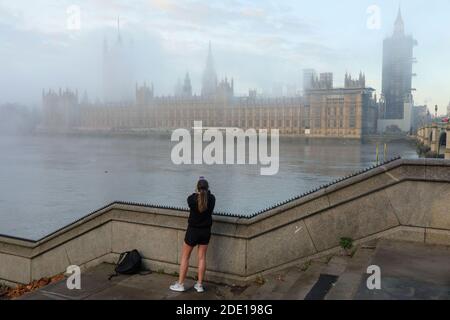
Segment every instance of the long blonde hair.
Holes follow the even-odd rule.
[[[202,179],[197,182],[197,188],[198,196],[197,201],[198,209],[200,213],[205,211],[207,209],[208,203],[208,194],[209,186],[207,181],[203,179]]]

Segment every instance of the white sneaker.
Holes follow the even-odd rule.
[[[185,291],[184,284],[179,284],[181,283],[177,282],[176,283],[170,286],[170,290],[179,292],[183,292]]]
[[[200,293],[204,292],[204,289],[202,285],[203,284],[197,283],[194,285],[195,290]]]

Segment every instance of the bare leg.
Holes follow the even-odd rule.
[[[206,269],[206,254],[208,246],[209,245],[199,245],[198,248],[198,283],[201,284],[202,284],[204,277],[204,276]]]
[[[185,243],[183,243],[181,260],[180,267],[179,278],[179,282],[180,284],[184,283],[188,269],[190,256],[193,249],[194,248],[190,246]]]

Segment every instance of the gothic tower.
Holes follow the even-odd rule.
[[[211,97],[216,95],[217,89],[217,76],[214,65],[211,46],[211,42],[209,42],[209,47],[207,59],[206,64],[204,71],[202,80],[202,84],[201,95],[205,97]]]
[[[404,36],[405,32],[404,24],[403,19],[401,13],[401,9],[399,8],[396,20],[394,24],[394,36],[400,36],[398,37]]]
[[[405,29],[400,8],[394,26],[394,31],[392,36],[384,40],[383,45],[383,58],[382,81],[382,93],[384,104],[383,108],[385,113],[383,117],[387,119],[404,119],[404,109],[405,101],[411,99],[413,71],[412,73],[414,59],[413,56],[413,47],[417,44],[413,37],[405,34]]]
[[[123,42],[120,27],[120,21],[118,18],[117,23],[117,31],[116,40],[109,44],[106,37],[104,38],[103,47],[103,99],[105,103],[124,104],[128,104],[132,102],[133,98],[133,91],[134,83],[132,77],[132,70],[128,56],[129,52],[129,48],[126,47]]]
[[[190,73],[186,73],[185,80],[184,78],[184,83],[182,89],[182,96],[185,97],[192,97],[192,88],[190,79],[189,74]]]

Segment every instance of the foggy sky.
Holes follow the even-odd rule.
[[[391,0],[299,1],[247,1],[243,0],[205,1],[142,0],[130,1],[103,0],[69,1],[23,1],[0,1],[0,103],[13,102],[39,105],[42,88],[76,87],[80,92],[87,91],[91,99],[102,98],[101,73],[101,60],[103,37],[113,42],[117,36],[117,17],[120,16],[122,37],[125,44],[131,48],[136,82],[154,82],[156,95],[173,94],[174,85],[186,72],[190,72],[194,93],[200,93],[201,74],[206,60],[208,41],[212,42],[215,63],[219,78],[234,77],[236,95],[247,94],[249,88],[257,88],[259,92],[270,91],[276,83],[301,87],[301,69],[314,68],[319,72],[335,72],[335,85],[342,85],[346,70],[356,76],[360,70],[366,72],[367,85],[375,88],[379,94],[381,89],[382,40],[391,34],[399,3]],[[401,3],[407,33],[413,35],[419,44],[414,54],[418,61],[413,70],[419,75],[412,82],[417,91],[414,95],[416,104],[428,103],[429,107],[439,104],[442,114],[450,100],[450,65],[449,61],[450,43],[450,2],[446,0],[408,0]],[[66,26],[68,17],[66,10],[71,5],[77,5],[81,11],[81,30],[68,30]],[[367,7],[377,5],[381,11],[381,24],[379,29],[367,29]]]

